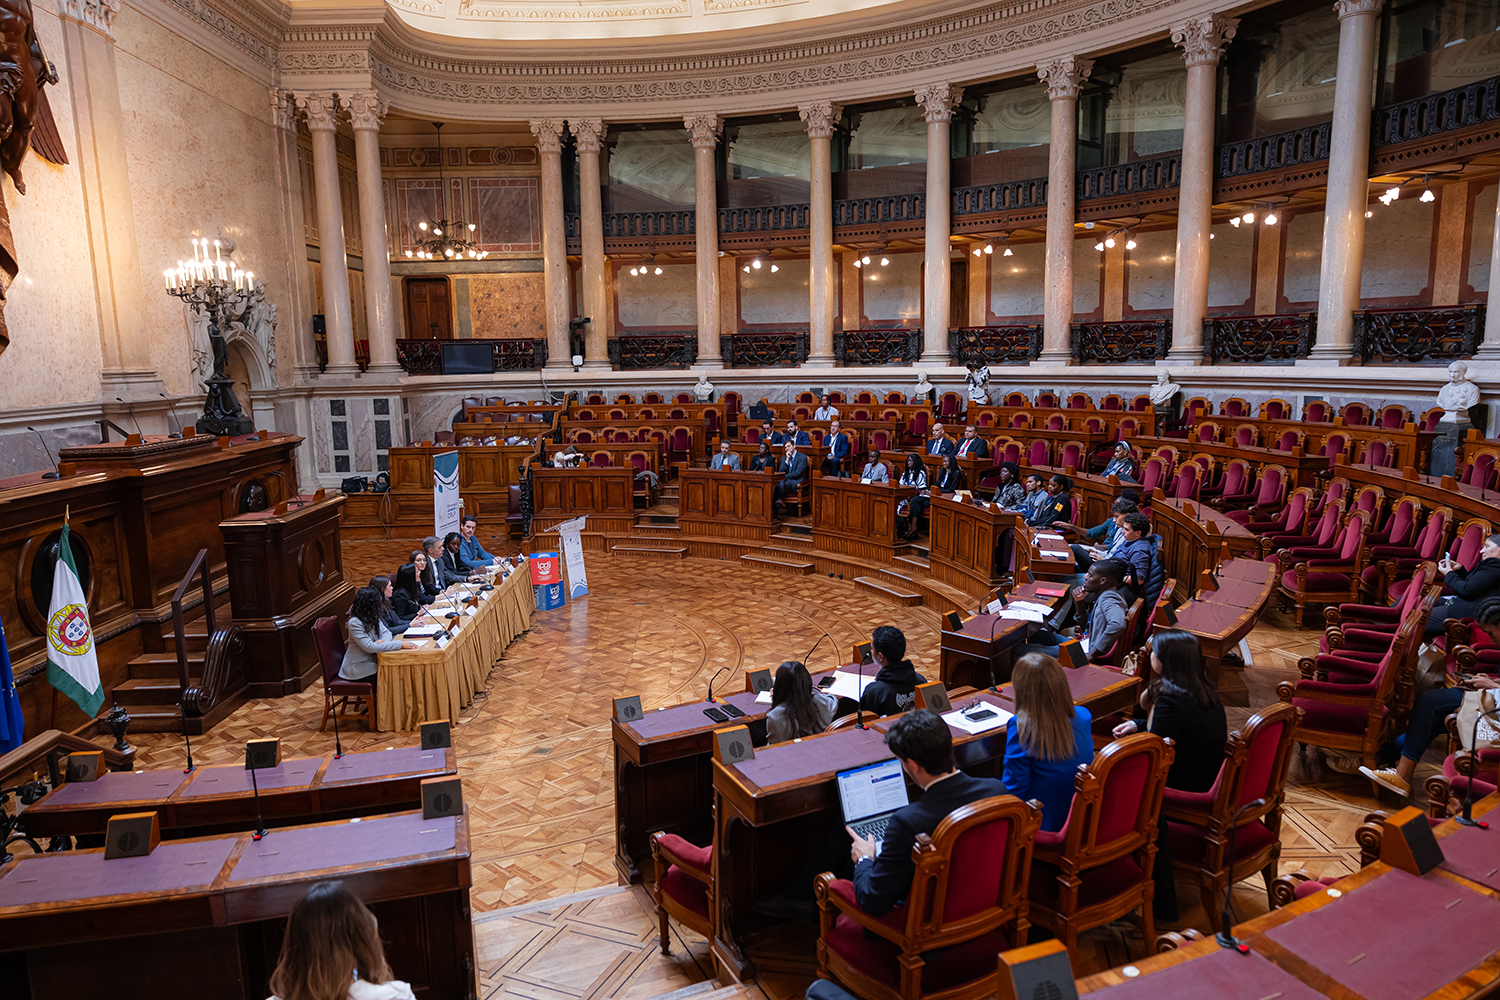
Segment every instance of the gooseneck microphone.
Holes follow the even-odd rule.
[[[343,755],[338,723],[338,717],[339,713],[336,707],[332,714],[335,732],[336,751],[333,759],[340,759]]]
[[[37,435],[47,454],[53,470],[42,474],[43,480],[56,480],[61,478],[60,474],[57,470],[57,464],[43,435],[37,429],[32,426],[28,425],[27,430]]]
[[[1232,933],[1231,899],[1234,884],[1232,879],[1226,888],[1221,918],[1221,928],[1215,939],[1221,947],[1238,950],[1243,954],[1249,954],[1249,948],[1243,945]],[[1235,858],[1236,836],[1240,817],[1247,811],[1262,807],[1266,804],[1266,799],[1262,797],[1245,804],[1236,811],[1234,822],[1230,829],[1227,856],[1227,869],[1232,875]]]
[[[176,422],[171,401],[164,393],[158,393],[159,397],[167,401],[168,405],[166,413],[169,425],[171,431],[168,435],[169,439],[181,439],[183,436],[180,429],[180,425]]]
[[[831,639],[831,636],[826,630],[815,643],[813,647],[809,651],[802,661],[804,668],[810,660],[812,654],[825,638]],[[838,652],[835,643],[835,661],[838,657]]]
[[[1488,822],[1473,819],[1471,810],[1473,790],[1473,776],[1470,776],[1466,786],[1462,815],[1456,819],[1460,825],[1488,828]],[[1471,749],[1472,761],[1477,771],[1479,756],[1477,744],[1477,732],[1480,720],[1488,716],[1492,716],[1500,711],[1500,706],[1488,711],[1479,712],[1476,716],[1470,744]]]
[[[713,702],[713,697],[712,692],[713,686],[718,677],[731,667],[731,664],[726,664],[717,671],[710,679],[708,683],[708,688],[706,702]]]
[[[116,397],[116,401],[121,403],[126,407],[129,414],[136,429],[136,434],[144,439],[144,436],[137,419],[133,412],[133,407],[130,402],[126,401],[121,397]]]

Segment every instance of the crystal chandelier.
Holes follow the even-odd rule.
[[[447,191],[443,168],[445,157],[441,137],[442,122],[433,122],[434,127],[437,131],[439,154],[440,196],[439,214],[443,217],[435,221],[418,223],[418,228],[425,237],[419,240],[415,250],[405,250],[405,256],[409,258],[430,260],[439,259],[463,259],[478,260],[488,257],[488,251],[482,250],[468,239],[468,234],[475,232],[475,223],[453,222],[447,218]]]

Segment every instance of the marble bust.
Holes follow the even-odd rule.
[[[1446,411],[1444,419],[1455,419],[1465,411],[1479,402],[1480,394],[1478,387],[1467,379],[1467,364],[1458,360],[1448,366],[1449,381],[1439,390],[1436,403]]]
[[[700,403],[705,403],[710,401],[715,388],[709,381],[706,373],[700,373],[699,380],[693,387],[692,390],[696,400]]]
[[[919,370],[917,373],[917,381],[912,392],[912,397],[925,397],[930,393],[935,392],[935,387],[928,381],[928,377],[925,370]]]
[[[1150,387],[1149,398],[1154,406],[1164,406],[1169,403],[1171,399],[1181,391],[1181,386],[1171,381],[1168,372],[1161,371],[1155,384]]]

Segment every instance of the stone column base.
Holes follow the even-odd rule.
[[[357,363],[341,364],[337,365],[329,363],[320,375],[325,378],[359,378],[364,374]]]
[[[364,371],[364,377],[374,380],[384,381],[397,379],[406,373],[399,363],[383,364],[372,364]]]
[[[836,362],[836,358],[832,353],[825,355],[810,354],[807,360],[803,362],[800,367],[805,368],[830,368],[835,366]]]
[[[1066,350],[1042,350],[1037,359],[1038,363],[1070,366],[1074,364],[1074,360],[1070,351]]]
[[[1201,366],[1208,363],[1202,354],[1202,346],[1196,346],[1189,348],[1170,348],[1165,359],[1159,359],[1155,362],[1157,366],[1169,366],[1173,367],[1186,366]]]
[[[1348,366],[1352,360],[1350,348],[1346,347],[1320,346],[1314,346],[1308,358],[1295,360],[1295,366]]]

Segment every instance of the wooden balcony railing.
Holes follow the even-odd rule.
[[[1153,361],[1165,357],[1171,342],[1171,323],[1170,319],[1075,323],[1071,325],[1071,354],[1077,363],[1107,363],[1114,364],[1141,361]]]
[[[607,350],[611,364],[623,370],[662,369],[683,369],[691,366],[697,359],[697,331],[675,332],[648,332],[625,334],[608,339]]]

